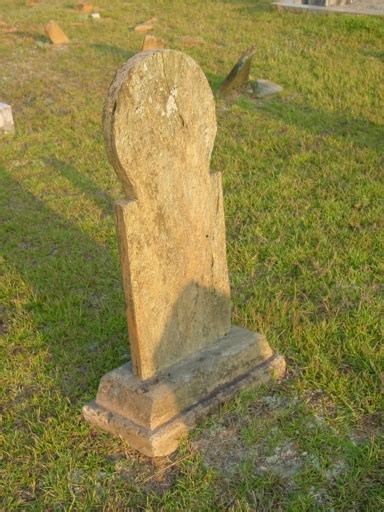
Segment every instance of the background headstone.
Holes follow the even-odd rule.
[[[163,39],[155,37],[155,36],[148,34],[147,34],[144,39],[141,51],[145,51],[155,49],[164,49],[165,47],[165,43]]]
[[[7,104],[0,102],[0,132],[7,133],[14,133],[15,129],[14,128],[14,124],[11,106]]]
[[[76,9],[81,12],[86,13],[91,13],[93,10],[93,6],[91,3],[81,2],[77,4]]]
[[[141,24],[139,24],[133,29],[137,32],[143,33],[151,31],[154,29],[154,25],[156,24],[158,20],[156,17],[153,17]]]
[[[182,36],[181,38],[181,42],[183,46],[188,47],[198,46],[199,45],[204,44],[204,40],[200,37],[186,36]]]
[[[54,21],[51,20],[50,22],[46,24],[44,28],[46,33],[46,34],[52,43],[58,45],[65,44],[69,43],[69,39],[65,34],[58,24]]]
[[[232,69],[220,87],[219,92],[220,95],[225,96],[230,94],[238,90],[247,85],[253,57],[255,53],[255,47],[251,47],[242,54],[240,58],[236,64]]]

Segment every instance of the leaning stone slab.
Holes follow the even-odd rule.
[[[58,24],[54,21],[51,20],[50,22],[46,24],[44,28],[47,36],[53,44],[58,45],[66,44],[69,43],[69,39]]]
[[[227,96],[234,92],[239,90],[243,87],[247,85],[253,57],[255,53],[255,48],[253,47],[245,51],[230,72],[220,87],[219,92],[220,96]]]
[[[283,87],[268,80],[259,79],[251,83],[251,88],[254,93],[258,98],[262,98],[277,94],[283,91]]]
[[[82,412],[88,421],[129,441],[131,446],[150,456],[167,455],[176,449],[181,438],[204,415],[245,386],[258,384],[282,376],[285,365],[283,358],[275,355],[263,336],[231,325],[230,291],[226,259],[224,215],[221,175],[210,171],[210,159],[216,133],[215,104],[211,90],[204,74],[192,59],[180,52],[171,50],[153,50],[139,53],[119,69],[111,85],[105,104],[103,118],[104,135],[109,158],[123,186],[124,199],[116,203],[116,220],[132,362],[110,372],[102,378],[95,401],[85,406]]]
[[[7,104],[0,102],[0,132],[13,134],[15,130],[11,106]]]

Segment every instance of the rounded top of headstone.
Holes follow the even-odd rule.
[[[211,89],[203,72],[193,59],[181,52],[167,49],[142,52],[127,61],[118,71],[110,86],[104,107],[103,118],[103,129],[109,158],[122,183],[127,199],[157,196],[158,182],[170,181],[175,173],[181,173],[185,175],[189,173],[207,174],[216,131],[215,105]]]

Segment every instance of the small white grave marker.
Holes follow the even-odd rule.
[[[0,102],[0,132],[13,134],[15,131],[13,118],[11,106],[5,103]]]

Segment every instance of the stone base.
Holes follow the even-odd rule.
[[[285,373],[285,361],[283,357],[274,355],[264,336],[234,326],[229,333],[214,344],[150,379],[140,380],[134,376],[129,363],[107,373],[101,380],[96,400],[83,407],[83,415],[87,421],[128,441],[131,447],[151,457],[166,456],[176,450],[182,437],[195,425],[199,419],[207,415],[242,388],[258,385],[280,377]]]
[[[328,7],[337,6],[348,5],[352,4],[352,0],[302,0],[302,4],[307,5],[317,6]]]
[[[279,85],[272,82],[268,80],[262,79],[257,80],[249,83],[251,92],[255,94],[257,98],[263,98],[277,94],[283,91],[283,88]]]
[[[279,11],[288,11],[298,13],[327,14],[342,14],[384,16],[384,6],[379,6],[376,2],[364,4],[362,2],[356,3],[348,1],[330,0],[326,4],[324,0],[308,0],[307,4],[302,3],[301,1],[293,0],[280,0],[272,3],[272,6]]]

